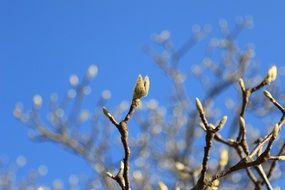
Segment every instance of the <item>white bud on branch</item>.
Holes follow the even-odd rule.
[[[246,129],[245,126],[245,121],[243,117],[240,117],[240,125],[243,131],[247,130]]]
[[[143,97],[148,95],[149,88],[150,84],[149,77],[147,76],[146,75],[143,79],[141,75],[139,75],[137,79],[133,94],[133,100],[137,99],[141,99]]]
[[[279,156],[278,158],[280,159],[278,160],[285,161],[285,156]]]
[[[196,98],[196,106],[200,114],[204,114],[204,110],[202,104],[198,98]]]
[[[109,118],[110,116],[111,118],[111,115],[109,111],[104,107],[102,109],[105,116]]]
[[[109,177],[111,178],[115,177],[109,172],[104,173]]]
[[[40,108],[42,104],[42,97],[39,95],[35,95],[33,98],[33,103],[36,108]]]
[[[245,92],[245,86],[244,81],[241,77],[239,80],[239,84],[243,92],[244,90]]]
[[[222,127],[223,129],[223,127],[225,124],[227,120],[227,116],[224,116],[221,120],[216,128],[216,130],[220,130]]]
[[[273,98],[270,92],[266,90],[264,90],[264,95],[271,100],[272,98],[273,100]]]
[[[93,78],[97,75],[98,69],[96,65],[90,65],[88,69],[87,74],[88,79],[92,79]]]
[[[224,149],[224,151],[223,149],[220,155],[220,160],[219,164],[221,168],[224,168],[228,163],[229,155],[228,150]]]
[[[175,163],[175,167],[178,171],[182,171],[186,169],[186,167],[183,163],[179,162],[177,162]]]
[[[279,136],[281,125],[276,124],[274,127],[272,132],[273,138],[277,138],[278,134]]]
[[[275,65],[271,67],[268,71],[268,73],[265,79],[264,80],[265,83],[268,84],[269,84],[275,80],[277,76],[277,68]]]
[[[161,181],[159,181],[158,186],[159,186],[159,190],[168,190],[168,187]]]

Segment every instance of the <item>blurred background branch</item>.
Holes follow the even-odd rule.
[[[170,31],[163,31],[151,37],[153,44],[144,46],[144,52],[169,80],[172,90],[169,94],[165,94],[170,100],[166,103],[161,104],[155,97],[150,97],[142,102],[139,110],[131,116],[135,120],[130,122],[132,132],[129,136],[129,144],[132,154],[129,161],[130,168],[129,177],[133,189],[149,190],[154,189],[200,189],[210,188],[215,189],[260,189],[264,187],[271,189],[285,177],[281,175],[282,164],[277,164],[276,160],[282,160],[284,153],[284,142],[276,136],[273,140],[274,121],[266,118],[279,117],[280,113],[273,101],[268,101],[259,89],[264,86],[280,104],[284,101],[283,91],[281,84],[278,80],[269,85],[272,81],[263,85],[264,77],[254,59],[255,51],[252,47],[240,48],[238,41],[239,35],[245,30],[252,27],[253,23],[251,18],[241,17],[231,29],[226,20],[221,20],[219,24],[220,36],[212,38],[209,26],[193,26],[193,32],[189,39],[179,47],[175,46]],[[91,65],[81,80],[76,74],[69,77],[69,88],[62,99],[53,93],[49,100],[45,100],[39,95],[34,95],[32,110],[25,109],[22,104],[17,104],[13,115],[30,130],[29,137],[36,142],[53,142],[86,162],[92,171],[92,175],[84,179],[78,178],[81,186],[69,188],[98,189],[119,189],[121,185],[114,182],[106,173],[116,173],[123,157],[120,136],[111,124],[120,125],[114,118],[122,118],[128,111],[133,102],[122,102],[117,106],[110,108],[111,122],[105,119],[101,109],[110,101],[111,93],[107,90],[103,91],[92,110],[85,109],[83,104],[86,98],[91,92],[90,84],[97,75],[98,70],[95,65]],[[221,115],[228,115],[227,124],[221,132],[213,132],[208,125],[202,123],[194,103],[196,89],[200,94],[205,119],[214,126],[219,126],[217,122],[221,120]],[[198,43],[207,43],[205,53],[197,64],[188,64],[185,58]],[[10,190],[19,188],[10,185],[9,172],[14,171],[4,167],[5,175],[3,189]],[[31,188],[39,190],[53,188],[46,186],[40,186],[33,180]],[[247,89],[255,89],[255,93],[250,97],[245,94]],[[210,134],[211,138],[206,138],[208,150],[204,152],[205,142],[203,136]],[[241,77],[245,87],[239,84]],[[59,185],[55,189],[65,189]],[[255,169],[250,168],[255,165]],[[12,182],[18,184],[22,182]]]

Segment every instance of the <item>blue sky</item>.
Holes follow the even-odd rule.
[[[180,45],[189,38],[193,24],[210,24],[214,30],[218,25],[218,21],[222,18],[228,19],[229,24],[234,23],[236,16],[252,16],[254,20],[254,28],[242,34],[238,41],[245,47],[247,42],[255,43],[256,57],[261,67],[266,69],[274,63],[279,66],[284,65],[285,23],[284,1],[250,1],[242,0],[238,1],[220,0],[213,1],[207,0],[194,1],[184,0],[177,1],[163,0],[146,0],[142,1],[128,0],[123,1],[97,0],[70,1],[64,0],[13,0],[7,1],[1,0],[0,5],[0,99],[0,155],[8,156],[12,161],[19,155],[27,156],[29,167],[35,167],[43,163],[49,167],[49,175],[47,180],[60,177],[64,178],[71,173],[83,173],[87,168],[84,162],[50,143],[38,144],[31,142],[27,136],[28,130],[12,117],[12,113],[15,103],[22,102],[28,109],[32,102],[32,97],[36,94],[41,94],[45,100],[51,93],[56,92],[63,94],[68,87],[68,79],[71,74],[75,73],[82,77],[90,64],[96,64],[99,69],[99,75],[92,84],[95,94],[109,88],[112,92],[111,106],[118,104],[121,100],[129,99],[136,76],[140,73],[149,75],[152,80],[152,86],[151,97],[166,100],[165,93],[169,87],[164,82],[166,80],[162,73],[153,65],[150,58],[143,52],[142,47],[147,44],[151,44],[150,38],[151,34],[166,30],[170,31],[175,44]],[[198,61],[203,52],[202,48],[200,54],[192,55]],[[66,167],[58,168],[61,163],[66,163]],[[90,103],[95,102],[89,96]],[[69,168],[68,164],[77,166]],[[53,156],[57,156],[56,161]]]

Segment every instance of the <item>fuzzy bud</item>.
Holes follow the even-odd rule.
[[[120,164],[120,170],[124,170],[124,162],[121,161]]]
[[[33,103],[35,108],[40,108],[42,104],[42,97],[39,95],[35,95],[33,98]]]
[[[240,117],[240,126],[242,129],[244,133],[246,129],[245,126],[245,121],[243,117]]]
[[[268,73],[264,81],[265,81],[266,84],[269,84],[275,80],[277,76],[277,68],[275,65],[271,67],[268,71]]]
[[[87,71],[87,78],[90,79],[94,78],[97,74],[98,70],[97,66],[95,65],[90,65]]]
[[[227,120],[227,116],[224,116],[221,120],[216,128],[217,131],[221,129],[225,124]]]
[[[244,90],[245,92],[245,86],[244,81],[241,77],[239,80],[239,84],[243,92]]]
[[[137,99],[141,99],[143,97],[148,95],[149,88],[150,84],[149,77],[147,76],[146,75],[143,79],[141,75],[139,75],[137,79],[133,94],[133,100]]]
[[[104,173],[109,177],[111,178],[115,177],[109,172]]]
[[[158,182],[159,190],[168,190],[168,187],[161,181]]]
[[[196,98],[196,106],[200,114],[204,114],[204,110],[202,104],[198,98]]]
[[[220,182],[217,178],[216,180],[214,180],[211,187],[209,188],[212,190],[218,190],[219,188]]]
[[[278,134],[279,136],[281,125],[276,124],[273,129],[272,134],[274,138],[277,138]]]
[[[104,107],[102,109],[105,116],[109,118],[110,116],[111,118],[111,115],[109,111]]]
[[[285,156],[279,156],[278,158],[280,159],[278,160],[285,161]]]
[[[220,160],[219,164],[221,168],[224,168],[228,163],[229,155],[228,154],[228,150],[224,149],[224,151],[223,149],[220,155]]]
[[[70,76],[69,81],[70,85],[74,87],[78,85],[79,83],[79,79],[77,75],[74,74]]]
[[[175,163],[175,167],[178,171],[182,171],[186,169],[186,167],[183,163],[179,162],[177,162]]]
[[[272,98],[273,100],[273,98],[270,92],[265,90],[263,91],[265,92],[263,92],[265,96],[271,100]]]

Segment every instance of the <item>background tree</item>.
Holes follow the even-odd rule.
[[[221,36],[208,41],[205,55],[201,58],[201,62],[196,65],[182,64],[182,60],[196,44],[209,34],[208,27],[194,27],[192,37],[178,48],[173,45],[169,31],[163,31],[159,34],[153,35],[152,39],[156,46],[145,46],[144,50],[168,78],[173,88],[173,92],[166,95],[170,98],[168,104],[162,106],[153,96],[142,100],[140,108],[137,112],[132,113],[138,106],[136,90],[130,96],[130,102],[123,102],[114,108],[102,109],[110,99],[110,91],[103,91],[93,111],[86,111],[83,106],[83,100],[90,92],[90,83],[97,73],[97,67],[92,64],[85,75],[81,80],[77,75],[72,75],[69,80],[70,86],[62,100],[53,94],[48,102],[48,114],[41,111],[43,99],[38,94],[33,97],[33,109],[27,112],[21,104],[17,105],[13,115],[32,130],[31,138],[36,141],[51,141],[56,143],[85,160],[93,171],[93,175],[88,179],[81,179],[86,189],[129,189],[128,184],[134,189],[226,189],[257,189],[265,188],[272,189],[280,183],[280,165],[275,161],[284,159],[284,142],[278,138],[281,127],[284,121],[284,108],[279,102],[283,101],[281,86],[276,80],[278,69],[274,66],[267,68],[269,72],[258,72],[258,65],[254,60],[254,50],[250,47],[240,48],[236,40],[241,32],[252,25],[252,19],[243,18],[238,20],[235,26],[231,30],[225,21],[220,22]],[[128,121],[128,144],[121,143],[121,139],[125,134],[123,129]],[[200,89],[202,93],[196,100],[192,89]],[[148,81],[139,78],[136,84]],[[130,171],[125,167],[129,163]],[[132,155],[128,155],[128,147]]]

